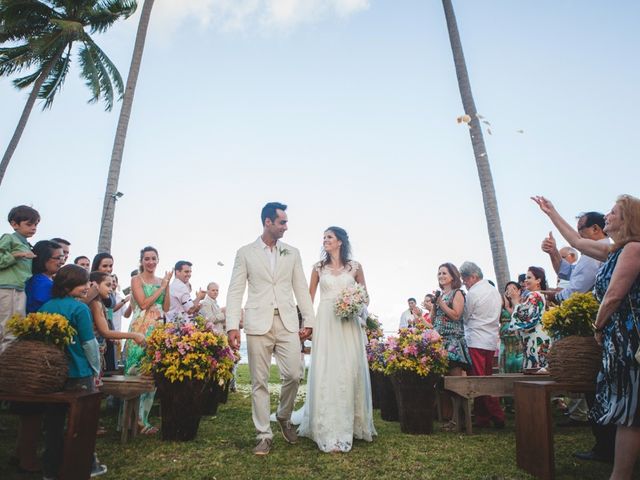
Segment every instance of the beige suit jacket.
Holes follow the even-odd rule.
[[[304,275],[299,250],[280,241],[276,243],[277,253],[275,272],[272,274],[268,259],[264,251],[260,236],[256,241],[239,249],[236,256],[226,304],[227,330],[237,330],[239,326],[242,300],[245,290],[248,284],[248,296],[244,309],[244,330],[247,335],[262,335],[269,331],[273,322],[274,308],[278,308],[281,319],[286,329],[292,332],[299,331],[299,324],[294,296],[302,315],[305,327],[313,327],[315,319],[307,282]]]

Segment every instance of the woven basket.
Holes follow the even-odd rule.
[[[597,375],[602,365],[602,348],[598,345],[593,337],[569,336],[554,342],[551,347],[548,356],[548,364],[551,377],[557,382],[577,384],[591,383],[595,383]]]
[[[17,340],[10,344],[0,356],[0,392],[19,394],[42,394],[56,392],[62,390],[67,376],[68,368],[67,361],[64,351],[58,347],[40,341],[28,340]]]

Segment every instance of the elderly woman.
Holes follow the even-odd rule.
[[[603,364],[597,379],[596,400],[590,415],[598,424],[617,424],[614,466],[610,479],[632,479],[634,464],[640,454],[640,363],[635,357],[640,345],[639,320],[640,308],[640,199],[627,195],[621,195],[605,218],[605,232],[615,243],[611,246],[581,237],[558,213],[550,201],[541,196],[532,198],[548,216],[566,240],[583,254],[604,262],[597,275],[594,289],[596,296],[601,303],[594,326],[596,341],[603,346]]]

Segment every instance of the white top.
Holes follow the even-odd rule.
[[[269,247],[260,237],[260,241],[262,242],[264,252],[267,257],[270,267],[271,273],[274,274],[275,272],[277,257],[278,250],[278,246],[277,241],[273,248]]]
[[[415,317],[414,316],[410,309],[408,309],[402,313],[400,320],[399,329],[402,328],[407,328],[409,323],[409,321],[413,321]]]
[[[170,308],[167,314],[168,321],[172,321],[177,314],[183,314],[186,318],[188,310],[195,304],[191,299],[191,290],[189,285],[175,277],[170,286]]]
[[[490,284],[487,280],[482,279],[470,288],[467,294],[464,311],[464,323],[465,337],[468,347],[489,350],[496,350],[499,339],[499,323],[502,306],[501,296],[497,289]]]
[[[122,325],[122,319],[123,313],[126,309],[125,305],[123,307],[116,311],[114,309],[112,316],[112,323],[115,331],[121,331]],[[115,296],[116,304],[121,302],[125,298],[120,291],[116,291]]]

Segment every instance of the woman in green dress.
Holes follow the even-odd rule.
[[[140,273],[132,278],[131,283],[133,314],[130,326],[130,332],[143,334],[147,338],[169,309],[170,303],[169,287],[172,271],[166,272],[163,278],[156,277],[155,273],[159,259],[157,249],[149,246],[142,249],[140,255]],[[148,418],[154,399],[155,391],[140,395],[139,422],[140,433],[147,434],[156,434],[159,430],[150,424]],[[126,354],[125,375],[138,375],[141,358],[144,354],[144,349],[128,339],[125,348]]]
[[[521,337],[515,331],[509,331],[509,326],[515,306],[520,303],[521,290],[518,283],[511,281],[505,285],[505,291],[503,297],[503,306],[500,321],[500,340],[499,369],[500,373],[518,373],[522,372],[523,358],[523,349]]]

